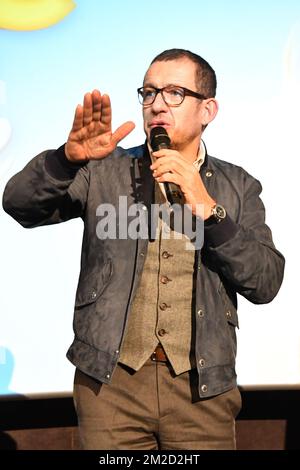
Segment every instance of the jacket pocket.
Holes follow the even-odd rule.
[[[226,289],[221,281],[218,291],[221,298],[222,299],[224,319],[224,327],[225,327],[224,331],[225,335],[229,340],[227,345],[228,353],[230,350],[230,363],[234,364],[236,356],[237,350],[236,330],[239,326],[238,321],[238,316],[236,307],[228,295]]]
[[[239,326],[237,310],[235,306],[228,295],[227,294],[226,290],[222,282],[221,282],[218,290],[222,300],[222,302],[224,306],[224,311],[226,318],[227,322],[231,325],[238,328]]]
[[[234,307],[228,308],[226,308],[226,314],[227,322],[232,325],[236,327],[239,327],[237,311],[236,310]]]
[[[90,272],[87,276],[80,278],[76,294],[75,304],[75,308],[78,308],[94,303],[104,291],[112,275],[112,263],[109,259],[102,267],[95,271]]]

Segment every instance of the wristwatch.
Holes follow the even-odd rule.
[[[205,221],[205,225],[210,225],[215,223],[219,223],[223,220],[225,219],[227,214],[225,209],[222,205],[218,204],[215,204],[215,206],[213,206],[211,212],[211,216],[206,220]]]

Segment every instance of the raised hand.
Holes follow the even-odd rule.
[[[68,159],[73,162],[77,162],[103,158],[110,154],[116,147],[118,143],[130,133],[134,129],[135,125],[133,122],[129,121],[123,124],[113,133],[111,129],[111,105],[109,95],[101,95],[99,90],[95,90],[91,93],[85,93],[83,105],[78,105],[76,109],[72,128],[65,146],[65,152]]]

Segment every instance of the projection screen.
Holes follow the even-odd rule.
[[[144,73],[153,57],[165,49],[176,47],[188,49],[204,57],[216,70],[218,81],[217,97],[220,107],[218,116],[206,129],[203,135],[209,154],[242,166],[262,183],[268,224],[272,229],[275,244],[286,258],[286,273],[281,291],[271,304],[257,306],[239,298],[238,358],[237,367],[239,385],[246,387],[298,387],[300,383],[300,327],[298,297],[299,262],[298,235],[299,143],[300,71],[300,2],[295,0],[227,0],[152,1],[147,3],[136,0],[101,2],[95,0],[15,2],[2,0],[0,7],[0,189],[2,194],[6,182],[34,156],[45,149],[57,148],[67,140],[76,104],[82,102],[83,94],[97,88],[111,96],[114,129],[127,120],[134,120],[137,128],[121,143],[124,148],[144,142],[141,111],[135,91],[142,83]],[[83,225],[81,220],[75,220],[59,225],[25,230],[1,209],[0,336],[0,391],[3,396],[12,394],[31,396],[69,392],[72,388],[74,368],[64,356],[73,338],[72,323],[74,299],[78,278]],[[25,11],[25,3],[35,4]]]

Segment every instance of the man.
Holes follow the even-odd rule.
[[[4,209],[25,227],[56,223],[81,215],[85,225],[82,250],[81,269],[75,304],[74,330],[75,338],[66,356],[76,365],[74,396],[83,447],[89,449],[235,449],[235,418],[240,408],[240,395],[236,385],[235,367],[237,314],[237,292],[254,303],[270,302],[278,291],[283,278],[284,259],[274,246],[269,228],[265,225],[260,183],[240,168],[207,155],[201,136],[205,127],[216,117],[218,106],[215,99],[216,79],[214,71],[206,61],[197,55],[181,49],[172,49],[157,56],[147,70],[142,88],[138,90],[143,109],[144,128],[147,138],[146,145],[127,150],[115,146],[135,127],[132,122],[125,123],[112,134],[110,98],[96,90],[85,95],[83,105],[76,108],[73,126],[66,144],[57,150],[44,152],[36,157],[8,183],[4,196]],[[195,220],[204,219],[204,243],[202,249],[186,250],[186,237],[162,236],[166,229],[170,236],[176,233],[175,227],[156,216],[156,237],[124,236],[120,228],[124,221],[121,198],[125,196],[128,212],[138,202],[148,214],[152,202],[168,206],[165,183],[176,184],[183,201],[188,204]],[[116,210],[115,232],[108,237],[98,219],[104,204],[111,204]],[[172,146],[152,152],[150,135],[152,129],[159,126],[166,129]],[[133,222],[128,215],[127,228]]]

